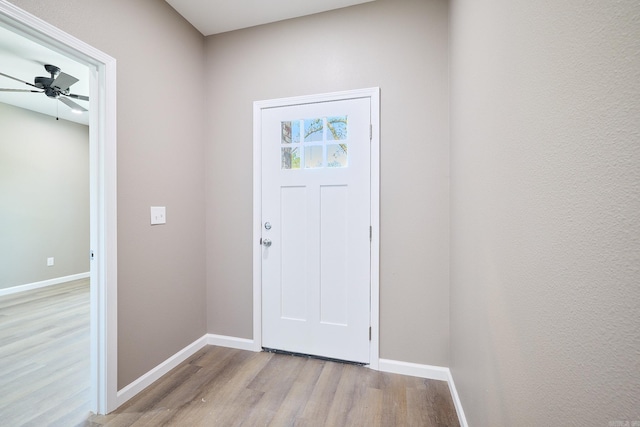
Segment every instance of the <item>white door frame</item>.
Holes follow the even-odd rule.
[[[4,0],[0,0],[0,24],[9,29],[40,44],[67,56],[87,66],[90,76],[90,247],[95,257],[90,264],[90,334],[91,410],[102,415],[116,409],[117,399],[117,323],[116,208],[116,62],[113,58]]]
[[[380,88],[363,89],[314,95],[259,101],[254,102],[253,109],[253,237],[252,245],[253,249],[253,347],[254,351],[262,351],[262,279],[261,262],[262,247],[259,243],[262,235],[262,199],[261,195],[262,183],[262,169],[261,165],[262,151],[261,131],[262,127],[262,109],[360,98],[371,98],[371,122],[372,126],[371,145],[371,224],[372,228],[370,276],[371,283],[370,318],[371,331],[370,354],[370,368],[378,370],[379,366],[379,216],[380,172],[380,146],[379,121],[380,109]]]

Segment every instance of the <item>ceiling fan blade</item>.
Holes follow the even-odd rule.
[[[0,91],[5,92],[29,92],[38,93],[42,93],[43,91],[34,90],[20,89],[6,89],[0,88]]]
[[[85,101],[89,101],[89,97],[87,96],[79,95],[69,93],[71,94],[65,95],[68,97]]]
[[[73,110],[80,111],[84,112],[88,110],[67,98],[63,96],[60,97],[59,100],[68,106]]]
[[[34,87],[38,87],[33,84],[22,80],[11,76],[3,73],[0,73],[0,75],[14,80],[28,85]]]
[[[69,87],[78,81],[78,79],[62,72],[61,71],[51,85],[53,87],[55,87],[63,91],[67,90]]]

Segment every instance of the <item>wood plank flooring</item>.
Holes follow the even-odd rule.
[[[365,426],[425,426],[429,427],[460,426],[446,382],[379,372],[363,367],[301,357],[262,352],[257,353],[208,345],[112,414],[105,416],[91,416],[86,425],[115,427],[134,426]]]
[[[439,427],[459,425],[448,387],[444,382],[379,372],[363,367],[313,359],[269,353],[257,353],[212,346],[205,347],[115,412],[106,416],[89,415],[89,292],[88,279],[47,288],[0,297],[0,426],[90,426],[94,427],[157,426],[413,426]]]
[[[83,279],[62,284],[0,297],[0,425],[8,427],[19,426],[73,426],[83,423],[90,414],[89,389],[90,385],[89,368],[90,360],[89,337],[89,279]]]

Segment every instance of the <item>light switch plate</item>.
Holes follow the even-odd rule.
[[[152,206],[150,209],[151,219],[151,225],[166,224],[166,207],[156,207]]]
[[[48,257],[47,260],[47,266],[54,266],[55,260],[54,262],[54,257]]]

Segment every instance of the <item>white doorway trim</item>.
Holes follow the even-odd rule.
[[[262,248],[259,243],[262,232],[261,222],[262,214],[261,198],[262,178],[261,160],[262,156],[261,142],[262,116],[262,110],[270,108],[368,97],[371,101],[371,122],[372,126],[371,151],[371,223],[372,229],[371,252],[371,268],[370,275],[371,279],[370,316],[371,333],[370,354],[370,368],[379,370],[379,264],[380,162],[380,88],[368,88],[364,89],[287,98],[259,101],[254,102],[253,109],[253,237],[252,245],[253,249],[253,347],[254,351],[262,351],[262,316],[261,303],[262,299],[261,266],[261,260]]]
[[[90,342],[91,364],[91,411],[104,415],[116,408],[117,382],[117,313],[116,200],[116,62],[113,58],[4,0],[0,0],[0,24],[9,29],[40,44],[67,56],[87,66],[90,74],[90,234],[90,247],[95,256],[91,263],[90,320],[91,338]]]

